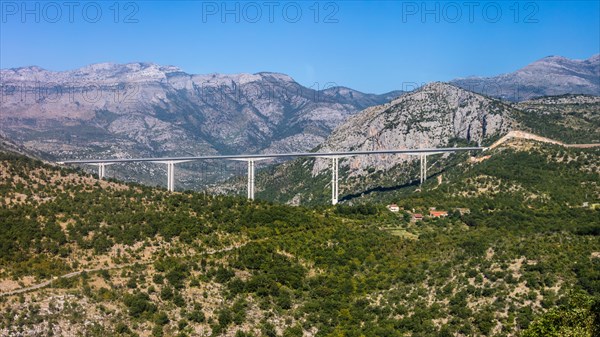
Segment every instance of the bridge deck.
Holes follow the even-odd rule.
[[[325,158],[338,157],[343,157],[378,154],[407,154],[412,155],[441,153],[463,151],[474,151],[485,150],[485,147],[459,147],[455,148],[437,148],[415,149],[401,149],[366,151],[352,151],[330,152],[325,153],[313,152],[280,153],[278,154],[252,154],[230,155],[217,155],[199,156],[177,157],[149,158],[115,158],[97,159],[67,160],[58,162],[58,164],[89,164],[112,163],[141,162],[158,162],[181,161],[216,160],[220,159],[227,160],[241,160],[260,159],[275,158],[298,157],[321,157]]]

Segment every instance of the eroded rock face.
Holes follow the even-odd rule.
[[[452,146],[453,139],[464,139],[479,143],[485,138],[506,133],[513,123],[510,114],[512,107],[501,102],[445,83],[431,83],[414,92],[403,95],[390,103],[369,108],[350,118],[330,135],[321,148],[321,152],[346,150],[361,151],[380,149],[399,149],[430,148]],[[351,165],[355,174],[359,174],[368,168],[387,169],[401,160],[412,160],[409,156],[364,156],[346,161],[342,165]],[[317,174],[328,166],[330,162],[323,160],[317,160],[312,173]]]

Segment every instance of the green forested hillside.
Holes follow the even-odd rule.
[[[583,202],[599,202],[598,150],[573,150],[523,143],[497,151],[478,163],[455,157],[457,166],[444,172],[442,184],[431,178],[419,193],[415,186],[388,193],[370,193],[372,203],[304,208],[223,196],[215,197],[191,192],[175,193],[112,181],[100,181],[75,171],[57,168],[17,155],[4,153],[0,159],[0,335],[169,336],[539,336],[575,331],[577,336],[591,336],[597,319],[600,290],[600,211],[582,206]],[[427,213],[429,207],[450,211],[446,218],[410,222],[411,212]],[[383,205],[392,200],[405,209],[391,214]],[[470,208],[462,216],[455,208]],[[40,284],[41,288],[13,293]]]
[[[544,97],[529,101],[522,102],[514,105],[518,108],[515,112],[513,117],[525,128],[534,133],[548,138],[560,140],[566,143],[577,143],[581,144],[590,143],[600,143],[600,98],[596,96],[574,95],[564,95],[562,96],[556,96]]]
[[[415,195],[416,188],[402,190],[397,193],[397,197],[406,196],[417,197],[439,205],[458,205],[462,203],[472,204],[485,208],[496,203],[505,209],[509,204],[513,207],[525,206],[530,209],[560,211],[579,207],[585,202],[592,203],[599,202],[600,196],[599,176],[600,168],[600,148],[577,149],[522,140],[513,140],[508,144],[498,149],[480,153],[478,157],[469,158],[465,153],[456,157],[457,164],[438,172],[432,171],[428,181],[421,187],[422,192]],[[371,197],[375,200],[395,200],[391,193]]]

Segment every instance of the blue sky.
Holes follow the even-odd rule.
[[[545,56],[554,55],[584,59],[600,52],[600,1],[352,1],[169,1],[106,1],[0,1],[0,68],[7,68],[35,65],[52,70],[74,69],[91,63],[108,62],[124,63],[141,61],[177,66],[190,73],[227,73],[271,71],[289,74],[303,85],[317,88],[333,84],[346,86],[363,91],[379,93],[427,82],[474,75],[489,76],[513,71]]]

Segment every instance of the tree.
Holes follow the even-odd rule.
[[[550,310],[541,316],[535,319],[523,333],[522,337],[560,337],[564,336],[581,337],[596,337],[600,336],[599,324],[600,320],[600,299],[595,299],[583,293],[576,293],[571,296],[567,305]]]

